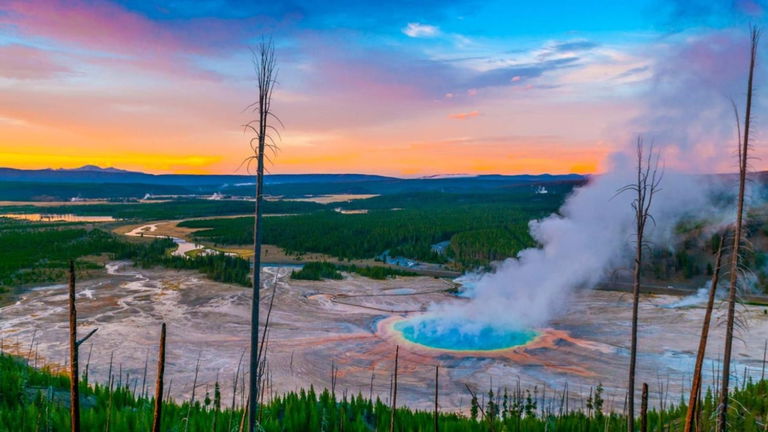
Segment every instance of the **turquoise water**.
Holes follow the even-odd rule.
[[[489,325],[480,326],[472,331],[464,331],[457,323],[445,320],[438,317],[415,317],[395,323],[393,329],[398,332],[407,340],[414,343],[432,348],[459,351],[482,351],[504,349],[526,344],[534,340],[539,335],[536,331],[528,329],[521,330],[517,329],[502,328]]]

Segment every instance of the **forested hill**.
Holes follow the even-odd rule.
[[[74,198],[93,199],[128,198],[141,198],[147,195],[172,195],[195,196],[211,195],[215,193],[226,196],[247,197],[254,195],[254,177],[243,175],[157,175],[119,170],[112,168],[85,167],[72,170],[21,170],[9,168],[0,168],[0,200],[13,201],[66,201]],[[265,194],[289,198],[327,194],[372,194],[379,195],[422,192],[477,193],[500,193],[506,188],[522,185],[543,185],[563,183],[584,183],[587,177],[575,174],[559,175],[488,175],[453,177],[400,178],[361,174],[275,174],[265,176]]]

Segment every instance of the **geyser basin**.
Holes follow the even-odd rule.
[[[527,344],[535,340],[539,333],[531,329],[515,329],[484,324],[469,326],[463,326],[458,322],[432,316],[416,316],[395,322],[392,328],[404,339],[415,344],[430,348],[453,351],[490,351],[508,349]]]

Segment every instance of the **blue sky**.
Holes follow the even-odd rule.
[[[45,0],[33,2],[10,0],[0,5],[0,157],[7,165],[31,168],[97,163],[158,172],[234,172],[248,149],[240,126],[249,116],[241,109],[250,103],[254,93],[249,49],[266,34],[276,42],[280,74],[274,105],[287,127],[272,172],[368,172],[409,176],[443,173],[597,172],[637,134],[649,134],[670,148],[671,162],[716,171],[728,170],[732,160],[717,147],[732,136],[729,99],[742,97],[748,23],[763,24],[766,1],[456,1],[335,1],[239,2],[235,1]],[[695,144],[697,157],[694,164],[687,153]]]

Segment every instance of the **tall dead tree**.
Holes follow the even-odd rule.
[[[730,278],[725,343],[723,360],[722,383],[720,390],[718,409],[718,431],[724,432],[728,429],[727,417],[732,346],[734,336],[735,306],[737,298],[737,288],[739,280],[740,249],[742,238],[744,202],[750,132],[751,113],[753,93],[753,82],[760,31],[754,26],[751,30],[751,42],[750,59],[747,84],[746,106],[744,120],[743,139],[739,136],[738,160],[739,164],[739,180],[736,219],[734,229],[732,250],[731,250],[729,274]],[[737,126],[741,127],[737,112]]]
[[[165,361],[166,331],[166,324],[162,322],[161,330],[159,348],[157,374],[155,399],[154,404],[154,408],[152,432],[160,432],[161,428],[163,392]]]
[[[716,252],[715,263],[709,291],[708,298],[697,355],[686,416],[684,432],[693,432],[699,408],[699,397],[701,390],[702,369],[707,345],[712,313],[722,262],[722,254],[725,238],[725,232],[720,237],[719,244]]]
[[[254,218],[254,262],[252,279],[253,293],[251,320],[249,384],[248,432],[254,432],[258,410],[259,398],[259,332],[260,278],[262,234],[261,225],[262,213],[264,165],[266,149],[276,150],[276,142],[272,134],[277,134],[279,139],[279,133],[275,127],[271,125],[272,121],[281,122],[271,111],[272,94],[276,83],[277,70],[273,44],[271,40],[263,40],[253,53],[253,63],[257,77],[258,100],[247,107],[258,117],[243,126],[254,135],[249,142],[253,154],[246,159],[247,163],[256,162],[256,190]]]
[[[435,392],[434,415],[434,431],[439,432],[439,405],[438,401],[439,381],[439,365],[435,365]]]
[[[392,396],[391,412],[390,421],[390,426],[389,431],[394,432],[395,428],[397,398],[398,367],[399,347],[400,346],[396,346],[395,360],[394,365],[393,385]]]
[[[634,183],[619,189],[619,193],[629,191],[635,194],[632,204],[635,214],[635,241],[636,245],[633,276],[633,301],[631,339],[630,358],[627,400],[627,432],[633,432],[635,424],[634,406],[637,347],[638,313],[640,289],[640,283],[645,231],[648,220],[653,220],[650,211],[654,196],[659,190],[662,175],[659,169],[659,162],[660,156],[651,145],[646,155],[643,139],[638,137],[636,145],[636,179]]]
[[[70,398],[71,426],[71,432],[80,432],[79,392],[78,350],[77,335],[77,320],[75,286],[75,273],[73,261],[70,261],[69,276],[69,306],[70,348]]]
[[[641,393],[641,415],[640,432],[647,432],[648,420],[647,412],[648,404],[648,387],[647,383],[643,383]]]
[[[70,372],[70,402],[71,424],[71,432],[80,432],[79,388],[79,346],[92,336],[99,328],[91,330],[86,336],[79,340],[77,338],[76,284],[76,280],[74,262],[70,260],[69,267],[69,282],[68,286],[69,296],[69,314]],[[87,380],[87,367],[86,369],[86,382]]]

